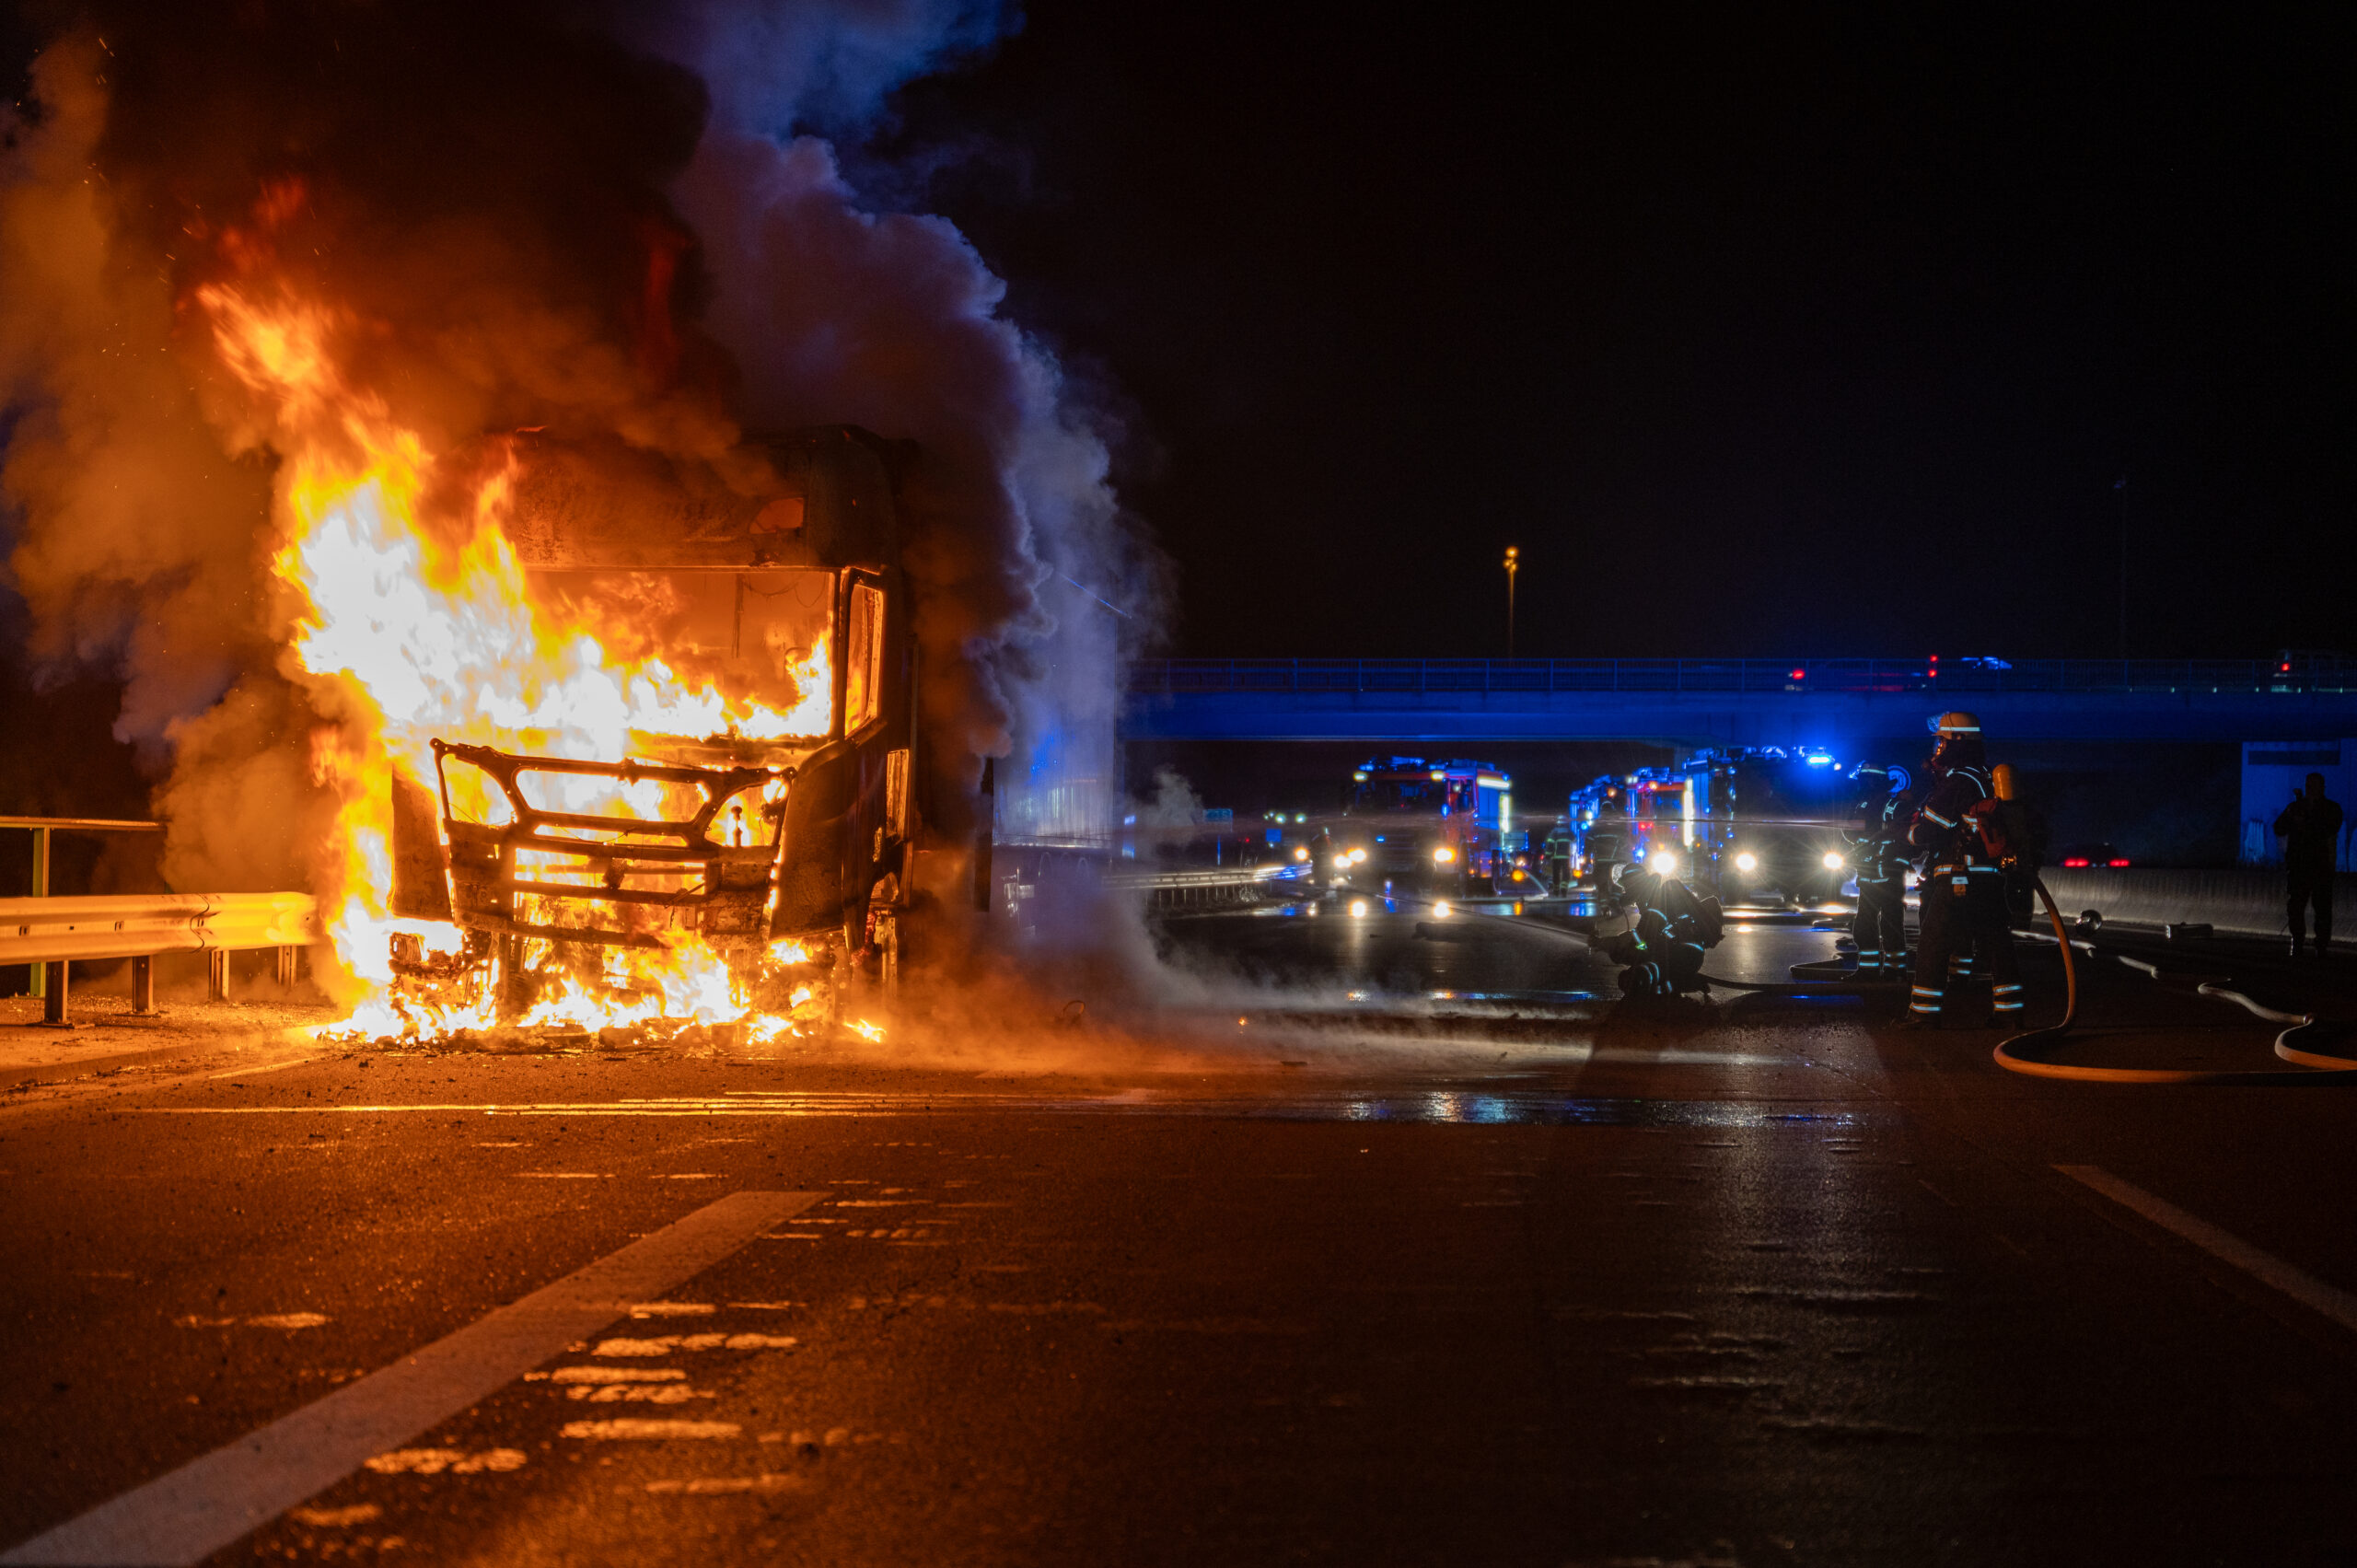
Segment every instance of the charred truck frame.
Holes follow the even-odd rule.
[[[536,988],[527,944],[546,941],[554,964],[578,966],[602,947],[656,948],[691,932],[737,966],[751,966],[782,938],[830,947],[887,985],[897,984],[922,823],[916,787],[917,675],[908,587],[899,561],[894,500],[915,448],[850,427],[829,427],[762,442],[792,493],[760,504],[726,499],[689,507],[673,537],[656,542],[625,499],[598,502],[575,488],[520,511],[516,544],[539,593],[594,614],[602,604],[626,605],[659,628],[647,649],[677,670],[756,693],[794,693],[797,733],[769,736],[631,734],[631,755],[603,761],[540,756],[436,738],[434,784],[397,773],[392,782],[393,915],[454,923],[465,935],[459,954],[427,957],[417,936],[394,936],[395,973],[444,981],[493,962],[503,1013],[521,1013]],[[802,686],[825,685],[824,718]]]

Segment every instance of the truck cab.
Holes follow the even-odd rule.
[[[644,505],[601,506],[580,493],[521,496],[512,534],[533,595],[564,624],[592,626],[610,653],[749,703],[759,721],[728,725],[721,714],[675,707],[665,734],[633,729],[621,756],[528,755],[450,738],[433,741],[434,778],[393,776],[393,914],[455,924],[465,936],[459,967],[494,965],[503,1012],[522,1011],[542,970],[582,967],[600,948],[659,949],[695,936],[748,971],[788,938],[896,981],[920,818],[915,784],[916,687],[908,588],[899,561],[894,499],[913,448],[846,426],[769,437],[764,445],[787,494],[742,502],[690,504],[687,516],[649,519]],[[395,973],[446,972],[455,967],[395,936]]]

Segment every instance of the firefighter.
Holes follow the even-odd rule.
[[[2343,815],[2340,806],[2326,797],[2324,774],[2311,772],[2306,777],[2305,793],[2295,796],[2273,824],[2274,832],[2285,839],[2284,861],[2287,876],[2287,913],[2292,958],[2302,958],[2310,905],[2314,909],[2316,958],[2326,957],[2331,938],[2336,850]]]
[[[1864,786],[1860,805],[1863,825],[1850,850],[1858,887],[1858,906],[1852,927],[1856,948],[1856,979],[1869,981],[1898,977],[1906,972],[1904,889],[1909,858],[1904,838],[1915,805],[1907,771],[1901,767],[1863,762],[1853,776]]]
[[[1618,786],[1608,788],[1585,837],[1593,880],[1600,907],[1617,907],[1620,871],[1628,848],[1627,806]]]
[[[1931,1028],[1941,1019],[1953,958],[1972,952],[1992,981],[1996,1024],[2018,1023],[2023,1011],[2023,992],[2003,900],[2003,874],[1983,845],[1973,808],[1995,798],[1979,719],[1968,713],[1949,712],[1933,721],[1938,741],[1926,767],[1932,782],[1908,829],[1908,842],[1923,859],[1919,883],[1921,931],[1915,959],[1910,1015],[1900,1027]]]
[[[1607,945],[1607,955],[1624,966],[1618,979],[1622,991],[1629,996],[1665,997],[1690,988],[1701,970],[1706,947],[1716,939],[1709,912],[1682,882],[1648,870],[1633,861],[1621,868],[1619,882],[1620,896],[1631,915],[1631,929]]]

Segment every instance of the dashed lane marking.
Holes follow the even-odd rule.
[[[2243,1271],[2344,1328],[2357,1332],[2357,1295],[2326,1283],[2293,1265],[2096,1166],[2056,1165],[2055,1169]]]
[[[0,1558],[5,1565],[119,1564],[128,1568],[182,1568],[199,1562],[375,1458],[382,1458],[406,1443],[629,1313],[633,1305],[658,1298],[732,1253],[762,1231],[828,1196],[825,1192],[739,1191],[714,1202],[360,1380],[16,1548]],[[698,1424],[614,1423],[617,1427]]]
[[[653,1440],[733,1438],[740,1434],[741,1427],[735,1423],[622,1418],[567,1423],[561,1430],[561,1435],[569,1438],[596,1441],[617,1440]]]

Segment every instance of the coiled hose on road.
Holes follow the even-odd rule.
[[[2049,915],[2063,961],[2066,980],[2066,1008],[2060,1023],[2003,1040],[1992,1051],[1994,1061],[2006,1070],[2027,1075],[2077,1082],[2118,1084],[2189,1084],[2290,1086],[2357,1084],[2357,1060],[2312,1050],[2313,1037],[2295,1045],[2293,1038],[2320,1028],[2314,1014],[2291,1014],[2269,1008],[2239,992],[2209,981],[2197,984],[2198,994],[2231,1002],[2266,1021],[2290,1025],[2274,1040],[2275,1055],[2297,1065],[2292,1070],[2220,1070],[2095,1067],[2047,1061],[2026,1051],[2060,1041],[2075,1026],[2078,993],[2073,948],[2082,946],[2069,936],[2054,901],[2041,879],[2035,886]],[[2114,953],[2119,961],[2160,980],[2164,975],[2157,966]]]
[[[2006,1070],[2027,1075],[2077,1082],[2118,1084],[2190,1084],[2282,1086],[2357,1085],[2357,1059],[2316,1050],[2316,1033],[2328,1027],[2313,1014],[2292,1014],[2267,1007],[2238,991],[2211,981],[2198,984],[2197,994],[2233,1003],[2266,1021],[2289,1025],[2274,1041],[2274,1054],[2295,1066],[2293,1070],[2223,1070],[2096,1067],[2048,1061],[2029,1052],[2052,1045],[2077,1029],[2078,986],[2074,948],[2095,953],[2092,946],[2072,939],[2052,898],[2041,880],[2035,884],[2063,959],[2066,987],[2065,1013],[2057,1024],[2003,1039],[1992,1051],[1994,1061]],[[1809,979],[1803,982],[1736,981],[1706,974],[1698,977],[1713,987],[1794,996],[1885,993],[1889,984]],[[2158,966],[2116,953],[2117,961],[2161,980]]]

